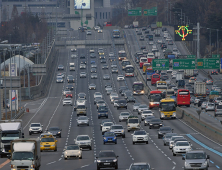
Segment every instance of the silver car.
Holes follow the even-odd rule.
[[[214,111],[215,109],[215,104],[213,103],[208,102],[206,105],[205,111],[207,112],[208,111]]]
[[[91,74],[91,79],[97,79],[97,75],[98,74],[95,73]]]
[[[80,78],[86,78],[86,72],[80,72]]]
[[[92,83],[92,84],[89,85],[89,90],[95,90],[96,89],[96,85]]]
[[[103,80],[110,80],[110,76],[107,74],[106,73],[103,77]]]
[[[89,126],[89,118],[86,116],[79,116],[77,120],[76,118],[77,122],[77,126],[81,125],[85,125]]]
[[[128,120],[128,118],[130,115],[130,113],[128,112],[121,112],[119,116],[119,122],[120,122]]]
[[[166,133],[163,138],[163,140],[164,146],[168,146],[171,138],[173,136],[177,136],[177,134],[175,133]]]
[[[64,98],[63,101],[63,106],[67,105],[71,105],[72,107],[73,103],[71,98]]]
[[[138,110],[138,114],[140,114],[145,110],[149,110],[148,106],[145,104],[141,104],[140,106],[139,104]]]
[[[87,135],[79,135],[75,138],[77,139],[74,139],[75,144],[76,144],[81,148],[89,148],[87,149],[92,150],[92,139]]]
[[[84,64],[80,64],[80,69],[85,69],[86,67],[86,65]]]
[[[138,109],[140,105],[140,103],[134,103],[133,107],[133,111],[138,111]]]
[[[125,138],[125,131],[122,125],[115,124],[117,125],[112,125],[110,128],[110,132],[113,132],[117,135],[115,136],[122,136],[122,138]]]
[[[207,104],[207,102],[203,102],[201,106],[201,110],[205,109]]]

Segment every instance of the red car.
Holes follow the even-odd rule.
[[[67,92],[66,94],[66,98],[70,97],[71,99],[73,96],[71,92]]]
[[[218,72],[216,70],[212,70],[214,71],[211,71],[211,75],[218,75]]]

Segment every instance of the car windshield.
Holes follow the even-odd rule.
[[[215,105],[213,104],[209,104],[207,105],[213,107]]]
[[[79,150],[79,146],[77,145],[71,145],[66,147],[68,148],[65,150]]]
[[[148,165],[132,165],[130,169],[131,170],[150,170],[150,166]]]
[[[145,120],[150,120],[156,117],[154,116],[148,116],[148,118],[147,116]]]
[[[187,153],[186,155],[186,159],[205,159],[206,158],[206,154],[204,153]]]
[[[126,103],[126,100],[119,100],[118,103]]]
[[[129,118],[128,123],[139,123],[139,119],[130,119]]]
[[[139,103],[135,103],[134,106],[140,106],[140,104]]]
[[[109,123],[104,123],[103,127],[104,126],[112,126],[114,124],[111,122],[107,122]]]
[[[106,132],[104,135],[104,137],[113,136],[115,136],[115,133],[111,132]]]
[[[77,141],[85,140],[89,140],[89,137],[87,136],[78,136],[77,139]]]
[[[99,155],[99,157],[116,157],[115,153],[113,152],[100,152]]]
[[[107,112],[108,110],[109,109],[105,106],[106,107],[100,107],[99,106],[98,111],[102,111]]]
[[[43,138],[42,137],[41,142],[54,142],[54,138]]]
[[[164,111],[172,111],[176,110],[175,103],[173,102],[162,102],[161,105],[161,110]]]
[[[161,122],[161,120],[159,119],[152,119],[151,122]]]
[[[147,108],[147,106],[145,105],[140,105],[139,108]]]
[[[102,100],[97,102],[100,104],[104,103],[106,103]]]
[[[34,160],[34,156],[32,152],[13,152],[12,156],[12,160]]]
[[[2,137],[19,137],[19,135],[20,137],[19,132],[2,132]]]
[[[177,141],[176,146],[189,146],[189,143],[187,142],[178,142]]]
[[[86,117],[79,117],[78,120],[88,120],[88,118]]]
[[[129,113],[126,112],[124,113],[119,114],[122,116],[126,116],[127,115],[128,117]]]
[[[48,131],[60,131],[60,129],[56,127],[52,127],[48,129],[50,130]]]
[[[40,127],[40,124],[31,124],[31,127]]]
[[[77,109],[85,109],[87,107],[84,105],[79,105],[78,104]]]
[[[134,135],[146,135],[146,132],[144,131],[136,131],[135,130]]]
[[[112,126],[111,129],[123,129],[123,127],[121,126]]]

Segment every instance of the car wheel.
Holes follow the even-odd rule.
[[[102,143],[105,145],[105,142]]]
[[[145,143],[148,144],[148,141]]]
[[[173,151],[173,156],[177,156],[176,155]]]
[[[125,134],[121,137],[124,138],[125,138]]]
[[[92,150],[92,147],[90,145],[89,150]]]
[[[53,151],[57,151],[57,146],[56,149]]]
[[[117,139],[115,143],[116,145],[117,143]]]
[[[101,170],[100,169],[97,165],[97,170]]]
[[[136,142],[132,142],[133,146],[135,143]]]
[[[160,136],[158,134],[158,139],[160,139]]]
[[[79,124],[76,125],[79,126]]]
[[[151,127],[148,128],[151,129]]]
[[[29,131],[29,135],[32,135],[31,131],[30,133]]]
[[[126,108],[127,110],[127,107]]]
[[[166,143],[164,143],[164,146],[166,146]]]
[[[119,109],[117,106],[117,111]]]
[[[86,125],[89,126],[89,124]]]
[[[80,158],[79,156],[79,159],[82,159],[82,154]]]
[[[121,120],[118,121],[121,122]]]
[[[144,125],[145,126],[146,126],[145,122]]]
[[[100,117],[97,118],[100,119]]]
[[[205,111],[206,112],[207,112],[206,108]]]
[[[218,115],[214,114],[214,118],[215,117]]]

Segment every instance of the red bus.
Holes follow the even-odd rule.
[[[176,103],[177,101],[177,106],[185,106],[190,107],[190,94],[189,90],[185,89],[178,89],[177,94]]]
[[[140,64],[140,69],[142,69],[143,68],[143,64],[148,62],[148,59],[145,57],[141,57],[140,59],[139,66]]]
[[[151,85],[156,85],[156,82],[159,81],[160,81],[160,75],[158,74],[153,74],[151,77]]]
[[[107,22],[106,21],[105,26],[112,26],[111,22]]]
[[[162,98],[162,92],[158,90],[152,90],[154,91],[150,91],[150,93],[148,97],[149,101],[149,108],[151,109],[155,107],[159,107],[160,101]]]

